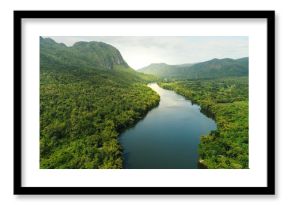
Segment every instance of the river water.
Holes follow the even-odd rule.
[[[131,169],[193,169],[198,168],[198,145],[200,141],[200,136],[205,135],[216,129],[216,123],[211,119],[202,114],[198,105],[192,103],[184,97],[172,91],[161,88],[155,83],[147,85],[160,95],[160,102],[158,106],[150,111],[148,113],[144,119],[140,121],[133,127],[128,129],[121,134],[119,139],[121,144],[124,149],[124,168]]]

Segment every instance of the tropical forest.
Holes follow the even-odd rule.
[[[70,46],[47,37],[40,37],[40,169],[116,169],[129,168],[136,169],[189,168],[220,169],[244,169],[249,168],[248,135],[248,111],[249,107],[248,86],[249,61],[248,57],[236,58],[215,58],[200,62],[173,65],[164,63],[153,63],[138,70],[130,66],[116,47],[107,43],[99,41],[79,41]]]

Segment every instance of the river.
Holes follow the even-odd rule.
[[[200,141],[200,136],[205,135],[216,129],[216,125],[215,121],[209,118],[200,112],[200,107],[197,105],[192,103],[184,97],[172,91],[161,88],[155,83],[147,85],[160,95],[160,102],[158,106],[150,111],[148,113],[143,120],[139,121],[134,127],[128,129],[121,134],[119,139],[124,151],[124,168],[131,169],[194,169],[198,168],[198,145]]]

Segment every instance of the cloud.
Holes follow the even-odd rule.
[[[192,63],[204,61],[214,58],[239,58],[248,56],[248,37],[242,36],[49,36],[58,42],[64,43],[69,46],[70,46],[79,41],[101,41],[110,44],[119,49],[123,57],[132,68],[138,69],[153,63],[160,63],[162,62],[170,64],[175,64]]]

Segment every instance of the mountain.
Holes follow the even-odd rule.
[[[69,47],[62,43],[56,43],[53,39],[40,37],[40,65],[42,69],[57,69],[58,71],[63,70],[72,70],[76,69],[91,70],[112,70],[115,66],[119,66],[128,68],[129,66],[122,57],[121,53],[114,47],[108,44],[101,42],[94,42],[96,41],[88,42],[83,42],[83,41],[75,43],[74,45]]]
[[[175,79],[188,79],[209,78],[213,78],[231,76],[248,76],[248,57],[244,57],[246,58],[236,59],[225,58],[223,59],[214,59],[204,62],[193,64],[172,65],[164,64],[166,63],[152,64],[137,71],[147,74],[155,75],[162,78]]]
[[[49,38],[40,38],[40,169],[93,169],[122,168],[123,164],[123,151],[118,139],[119,134],[125,129],[133,126],[136,122],[144,117],[149,110],[158,105],[160,96],[151,89],[146,84],[155,79],[148,75],[137,72],[128,66],[117,49],[110,45],[100,42],[78,42],[69,47],[61,43],[57,43],[53,40]]]

